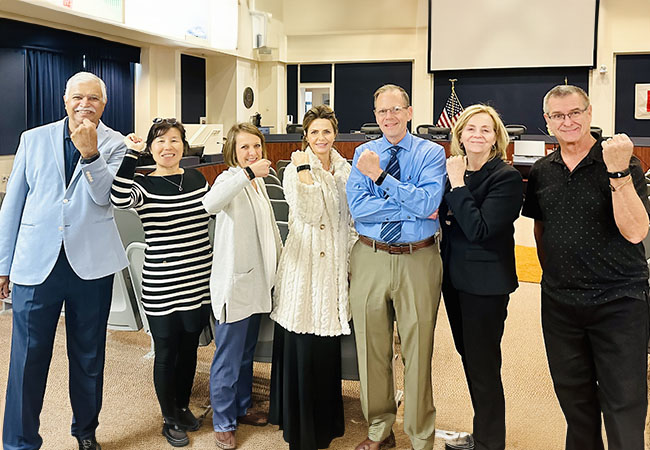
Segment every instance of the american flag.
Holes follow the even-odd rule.
[[[454,89],[452,87],[452,91],[445,105],[436,125],[436,126],[441,127],[452,128],[455,123],[462,112],[463,108],[456,94]]]

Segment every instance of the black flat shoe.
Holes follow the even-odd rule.
[[[475,446],[474,440],[472,434],[468,434],[454,439],[447,440],[445,444],[445,450],[474,450]]]
[[[168,443],[174,447],[181,447],[189,445],[189,439],[186,432],[178,426],[165,423],[162,430],[162,435],[167,439]]]
[[[79,450],[101,450],[101,446],[97,442],[94,436],[90,438],[82,439],[78,439],[79,445]]]
[[[189,408],[177,408],[177,416],[179,427],[184,429],[187,431],[197,431],[201,426],[201,421],[195,417]]]

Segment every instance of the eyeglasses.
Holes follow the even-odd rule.
[[[403,111],[407,110],[409,108],[405,106],[394,106],[394,107],[386,109],[376,109],[374,110],[375,114],[379,117],[384,117],[390,112],[394,115],[396,115]]]
[[[170,125],[175,125],[178,123],[176,118],[162,118],[158,117],[153,119],[153,124],[159,124],[164,122]]]
[[[576,110],[565,114],[561,113],[547,114],[548,118],[555,122],[563,122],[567,117],[571,120],[578,119],[588,108],[588,107],[581,110]]]

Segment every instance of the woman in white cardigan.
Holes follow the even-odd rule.
[[[251,405],[253,358],[259,330],[260,314],[271,311],[271,291],[282,244],[263,178],[268,175],[270,163],[265,157],[264,137],[253,124],[241,123],[233,126],[229,131],[223,152],[225,163],[231,167],[218,176],[214,184],[203,200],[204,207],[211,214],[216,214],[213,260],[210,284],[212,310],[218,322],[215,327],[215,353],[210,372],[210,391],[216,444],[220,449],[236,449],[235,431],[238,422],[253,425],[266,425],[266,415],[249,411]]]
[[[292,163],[285,169],[283,185],[286,199],[289,204],[289,232],[278,269],[273,311],[271,317],[275,322],[269,422],[280,426],[291,450],[314,450],[328,447],[332,439],[343,435],[344,429],[341,377],[340,335],[350,334],[350,312],[348,302],[348,258],[351,245],[356,238],[347,204],[345,186],[352,167],[332,146],[339,126],[333,111],[328,106],[316,106],[306,113],[303,122],[304,133],[303,150],[292,153]]]

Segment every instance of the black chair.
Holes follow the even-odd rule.
[[[602,134],[603,134],[602,128],[595,126],[591,126],[590,128],[590,132],[593,137],[597,139],[598,139],[602,138]]]
[[[283,181],[283,175],[286,168],[286,166],[285,166],[278,168],[278,176],[279,180]]]
[[[382,134],[381,130],[378,124],[376,123],[365,123],[360,127],[360,132],[365,134],[380,135]]]
[[[276,221],[277,224],[279,229],[281,238],[283,243],[284,244],[288,235],[288,223],[283,221]]]
[[[267,185],[273,185],[282,186],[282,184],[278,177],[273,174],[269,173],[268,177],[264,177],[264,180]]]
[[[416,127],[416,133],[419,134],[429,134],[429,128],[434,128],[435,126],[436,125],[428,124],[421,124]]]
[[[507,130],[509,138],[512,140],[520,139],[522,135],[526,133],[527,129],[528,128],[524,125],[516,124],[508,124],[510,125],[506,125],[506,132]]]
[[[281,186],[274,184],[266,184],[266,189],[270,199],[277,200],[285,200],[283,189]]]
[[[433,125],[427,127],[427,131],[425,133],[430,135],[436,139],[449,139],[451,135],[451,128],[445,127],[441,127]],[[417,129],[418,133],[420,133],[421,125]]]
[[[286,127],[286,133],[289,134],[303,134],[303,128],[301,124],[287,124]]]
[[[278,172],[279,173],[282,168],[285,167],[291,163],[291,162],[292,161],[288,160],[281,159],[276,162],[276,168]]]
[[[289,205],[285,200],[271,199],[271,203],[276,221],[284,222],[288,222],[289,209]]]

